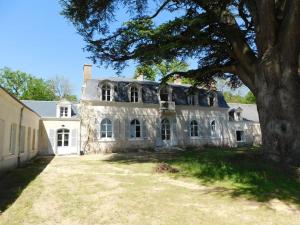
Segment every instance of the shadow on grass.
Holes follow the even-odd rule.
[[[38,157],[28,162],[20,168],[14,169],[0,176],[0,215],[17,199],[30,182],[34,180],[45,168],[51,161],[54,157]]]
[[[296,174],[296,168],[288,170],[273,162],[266,162],[258,149],[253,148],[225,149],[210,148],[205,150],[170,153],[145,153],[115,154],[107,161],[131,164],[132,163],[155,162],[165,162],[180,169],[180,176],[186,176],[198,178],[202,183],[211,184],[217,182],[219,186],[223,184],[227,186],[233,187],[228,189],[228,193],[233,197],[243,196],[258,201],[265,202],[275,198],[288,202],[292,202],[300,205],[300,186],[299,175]]]

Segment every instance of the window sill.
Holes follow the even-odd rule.
[[[142,141],[147,139],[145,138],[146,139],[143,138],[129,138],[128,141]]]
[[[115,138],[100,138],[96,141],[103,142],[110,142],[115,141]]]

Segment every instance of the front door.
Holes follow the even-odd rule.
[[[59,129],[57,132],[57,154],[61,155],[68,154],[69,154],[69,136],[70,131],[67,129]]]
[[[170,121],[166,118],[161,121],[161,136],[162,142],[164,146],[171,146],[171,128]]]

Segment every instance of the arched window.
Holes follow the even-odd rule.
[[[191,120],[190,127],[190,136],[193,137],[197,137],[198,135],[198,125],[197,121],[193,120],[192,122]]]
[[[211,131],[213,134],[216,130],[216,123],[214,119],[211,123]]]
[[[132,96],[130,96],[131,102],[138,102],[138,88],[136,87],[131,87],[130,91],[130,95]]]
[[[67,129],[59,129],[57,132],[57,146],[60,147],[65,147],[69,146],[69,130]]]
[[[162,140],[170,140],[170,123],[168,119],[163,119],[161,123],[161,136]]]
[[[111,101],[111,88],[109,84],[104,84],[102,87],[102,101]]]
[[[135,119],[131,121],[130,126],[130,138],[140,138],[141,136],[141,127],[140,122],[136,119]]]
[[[111,120],[107,119],[103,119],[101,122],[101,138],[112,138],[112,124]]]

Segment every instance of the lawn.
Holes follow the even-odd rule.
[[[282,170],[278,165],[262,162],[258,150],[230,150],[209,149],[205,150],[171,153],[136,153],[63,157],[47,158],[39,158],[33,161],[26,166],[8,173],[0,178],[0,224],[81,224],[144,224],[236,224],[299,224],[300,218],[300,184],[296,175],[290,171]],[[153,168],[160,162],[166,162],[172,166],[178,168],[181,172],[172,174],[166,173],[160,174],[154,173]]]

